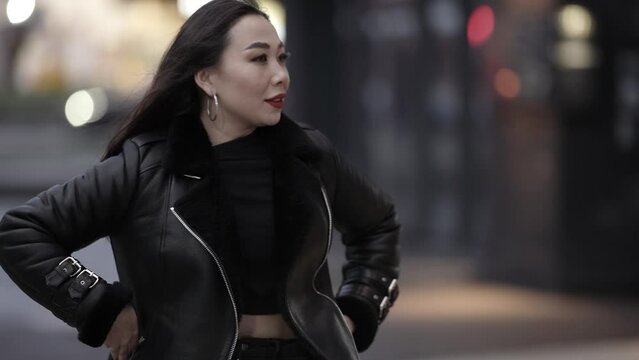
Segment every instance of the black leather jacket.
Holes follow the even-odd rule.
[[[6,213],[0,224],[0,262],[7,273],[27,294],[79,331],[80,340],[92,346],[100,346],[116,316],[126,303],[132,302],[138,315],[142,341],[132,358],[139,359],[201,360],[230,359],[235,349],[242,300],[234,290],[238,281],[238,261],[234,247],[233,217],[216,177],[208,140],[199,121],[179,123],[164,133],[144,133],[126,141],[120,154],[99,163],[82,175],[42,193],[25,204]],[[279,269],[279,307],[296,333],[319,359],[358,359],[358,354],[369,346],[381,321],[397,296],[399,226],[391,203],[386,196],[347,167],[324,136],[318,130],[293,122],[284,116],[278,125],[258,129],[272,150],[276,240]],[[110,236],[121,283],[109,284],[86,271],[79,276],[70,259],[58,265],[73,252],[104,236]],[[344,279],[337,296],[333,296],[326,261],[333,227],[340,231],[347,249]],[[357,329],[352,336],[342,317],[342,311],[354,319]]]

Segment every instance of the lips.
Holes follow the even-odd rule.
[[[265,100],[268,104],[278,109],[280,109],[284,107],[284,102],[285,94],[279,94],[271,98]]]

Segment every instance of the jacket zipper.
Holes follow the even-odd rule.
[[[233,342],[231,346],[230,351],[228,356],[228,360],[231,360],[237,344],[239,324],[238,323],[238,314],[237,309],[232,293],[229,281],[226,275],[226,273],[219,259],[207,243],[204,242],[195,231],[190,228],[190,227],[182,218],[177,212],[173,206],[169,209],[190,234],[193,235],[196,239],[205,249],[212,257],[216,263],[219,269],[223,279],[230,298],[233,309],[235,320],[235,328]]]
[[[319,271],[327,260],[328,253],[332,243],[332,233],[333,223],[332,214],[329,203],[325,188],[322,183],[321,190],[326,208],[328,216],[329,223],[328,234],[328,239],[326,248],[324,254],[324,258],[322,262],[315,272],[313,279],[316,278]],[[313,281],[313,288],[316,293],[322,296],[330,301],[335,307],[338,311],[342,318],[340,319],[346,328],[352,342],[353,347],[356,348],[354,337],[345,321],[344,316],[341,310],[334,300],[317,290],[315,285],[315,281]]]

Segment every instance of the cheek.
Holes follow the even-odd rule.
[[[260,71],[258,66],[248,66],[239,66],[235,68],[233,72],[232,81],[236,87],[245,91],[255,91],[259,90],[260,86],[263,82],[264,74]]]

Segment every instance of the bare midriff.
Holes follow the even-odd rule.
[[[256,338],[273,338],[290,339],[296,337],[292,330],[281,314],[253,315],[243,314],[239,323],[239,338],[245,338],[249,337]]]

